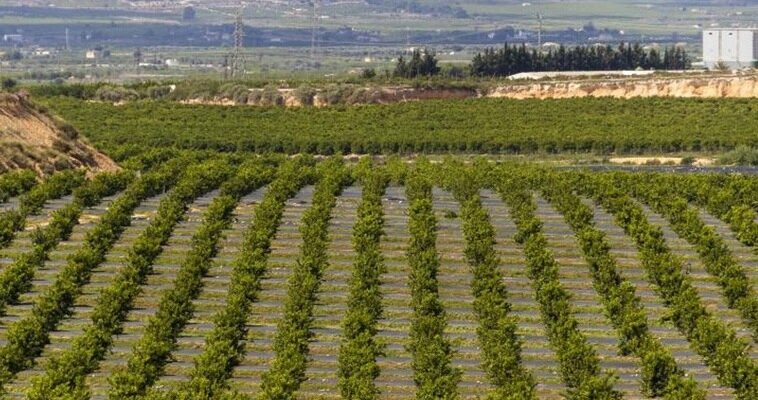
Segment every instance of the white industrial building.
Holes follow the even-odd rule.
[[[703,32],[703,61],[706,68],[713,69],[722,65],[732,69],[741,69],[750,68],[754,66],[758,57],[758,29],[752,28],[725,28],[721,29],[708,29]]]

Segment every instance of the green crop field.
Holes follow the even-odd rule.
[[[455,157],[432,163],[425,159],[347,162],[342,159],[159,150],[124,161],[125,171],[89,176],[63,171],[36,183],[27,173],[10,172],[0,175],[0,252],[0,387],[7,398],[213,399],[218,398],[297,399],[444,399],[663,398],[754,399],[758,393],[758,298],[754,289],[758,281],[758,178],[754,175],[597,172],[478,159],[471,163]]]
[[[624,100],[604,98],[553,100],[524,100],[476,99],[461,101],[431,101],[349,107],[307,108],[289,109],[270,107],[184,105],[173,102],[132,102],[122,105],[83,101],[66,98],[48,98],[42,102],[70,122],[97,145],[106,150],[114,150],[123,145],[174,146],[181,148],[239,151],[330,154],[339,153],[403,154],[416,153],[484,153],[505,154],[560,153],[635,154],[692,151],[714,152],[730,150],[739,145],[758,146],[758,119],[754,118],[758,103],[757,99],[689,99],[661,98]]]
[[[752,0],[632,0],[288,1],[0,0],[0,23],[7,32],[0,115],[0,167],[0,400],[733,400],[758,400],[758,97],[743,98],[756,79],[749,71],[699,71],[699,32],[707,28],[749,26],[758,9]],[[528,82],[507,74],[556,70],[573,73]],[[505,39],[520,46],[486,51],[480,46],[500,46]],[[641,70],[633,76],[608,69],[623,69]]]

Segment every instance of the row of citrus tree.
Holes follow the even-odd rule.
[[[63,208],[53,212],[47,224],[36,228],[31,235],[32,248],[30,252],[19,255],[10,266],[0,273],[0,315],[4,312],[5,307],[16,302],[21,294],[29,290],[37,269],[41,268],[47,260],[49,253],[70,236],[75,225],[79,224],[80,218],[85,208],[93,207],[101,202],[104,197],[112,196],[124,189],[135,177],[132,171],[126,170],[112,173],[102,173],[73,190],[73,201]],[[70,171],[66,173],[56,175],[42,186],[51,185],[44,190],[45,194],[32,194],[20,200],[22,208],[38,210],[44,205],[44,199],[68,189],[64,187],[76,185],[81,173]],[[28,170],[7,173],[2,179],[16,181],[15,193],[36,186],[36,175]],[[185,161],[178,159],[172,161],[177,169]]]
[[[17,232],[21,231],[25,226],[27,216],[38,214],[43,208],[46,202],[68,195],[76,188],[82,185],[85,181],[84,173],[80,171],[66,170],[52,175],[40,184],[33,187],[20,198],[18,206],[15,208],[0,212],[0,248],[6,247],[15,237]],[[19,193],[24,188],[16,188]]]
[[[697,208],[689,206],[687,200],[681,196],[668,185],[667,180],[659,175],[641,174],[613,174],[612,177],[619,187],[624,188],[667,219],[672,229],[695,248],[707,272],[715,277],[728,306],[739,311],[743,319],[752,331],[754,337],[758,339],[758,295],[751,284],[744,267],[737,262],[725,241],[712,227],[703,222]]]
[[[513,172],[513,166],[508,166],[500,169],[495,184],[509,208],[510,213],[517,226],[516,241],[523,246],[526,258],[527,272],[534,288],[549,341],[558,358],[560,370],[563,380],[568,388],[568,397],[574,399],[600,398],[607,399],[620,399],[622,394],[612,387],[617,379],[614,373],[607,371],[602,373],[596,352],[578,328],[578,323],[575,317],[570,295],[560,282],[558,270],[559,266],[550,250],[540,222],[536,215],[536,204],[529,189],[531,176],[519,176]]]
[[[369,400],[378,398],[379,390],[374,382],[381,372],[376,359],[384,354],[384,347],[376,338],[378,330],[377,323],[382,314],[381,276],[385,271],[384,259],[380,249],[380,243],[384,230],[384,216],[382,198],[388,184],[388,174],[382,169],[369,170],[359,177],[362,187],[362,199],[357,211],[357,219],[354,225],[352,236],[354,255],[352,275],[349,283],[348,308],[342,322],[343,335],[338,355],[339,366],[338,371],[340,393],[344,399],[362,399]]]
[[[471,285],[474,298],[473,308],[479,323],[477,334],[482,356],[482,367],[494,388],[489,398],[498,399],[516,398],[525,400],[536,398],[536,383],[534,377],[523,365],[522,353],[522,341],[517,334],[517,320],[511,313],[512,306],[508,299],[508,294],[501,269],[501,261],[495,249],[496,231],[490,220],[490,216],[484,207],[479,192],[484,183],[481,177],[482,166],[468,168],[459,163],[448,163],[441,171],[441,181],[447,189],[453,193],[461,205],[461,218],[463,234],[466,242],[465,251],[466,258],[473,274]]]
[[[32,188],[37,184],[37,178],[35,173],[30,170],[16,170],[0,175],[0,203],[5,203],[12,197],[18,196],[26,192]]]
[[[662,175],[658,178],[663,180],[678,193],[685,195],[688,200],[706,208],[709,212],[729,224],[737,239],[746,245],[754,247],[758,246],[758,179],[753,176],[714,174],[682,174],[677,176]]]
[[[155,314],[149,320],[143,335],[133,347],[128,359],[126,367],[118,368],[109,378],[110,385],[109,397],[113,399],[131,399],[145,395],[162,374],[166,364],[170,361],[170,355],[175,348],[178,336],[195,313],[193,302],[198,296],[203,288],[203,279],[211,267],[212,260],[219,251],[219,244],[224,232],[232,223],[235,210],[241,197],[261,187],[271,181],[274,169],[263,159],[256,159],[235,169],[225,162],[212,175],[201,178],[205,187],[201,194],[221,184],[219,192],[204,212],[202,222],[193,235],[190,248],[181,261],[171,288],[163,292]]]
[[[436,248],[437,232],[437,222],[434,212],[432,200],[432,173],[429,165],[422,163],[409,172],[406,182],[406,193],[409,203],[409,219],[408,223],[410,236],[407,252],[407,259],[410,268],[408,282],[410,288],[413,313],[410,324],[410,336],[407,348],[412,357],[412,365],[417,399],[457,399],[459,395],[457,389],[462,373],[460,369],[452,366],[453,349],[450,341],[445,335],[447,317],[442,303],[439,297],[437,276],[440,265],[439,255]]]
[[[30,367],[49,341],[49,333],[56,328],[60,321],[71,313],[71,309],[81,292],[82,286],[87,283],[92,271],[105,260],[106,253],[111,249],[131,221],[131,215],[140,203],[149,197],[164,192],[166,188],[174,184],[183,166],[179,163],[174,163],[143,176],[130,184],[119,198],[111,204],[107,211],[93,228],[87,232],[84,242],[80,248],[68,258],[67,263],[51,285],[35,301],[30,315],[11,325],[6,334],[7,342],[0,350],[0,385],[5,385],[19,372]]]
[[[640,298],[636,295],[634,285],[621,275],[618,263],[610,251],[610,245],[604,233],[595,226],[593,208],[583,203],[578,196],[573,193],[572,182],[567,176],[549,172],[535,170],[526,173],[535,174],[536,189],[563,215],[566,222],[574,232],[591,273],[595,290],[599,294],[607,316],[619,337],[619,350],[622,355],[634,354],[641,359],[641,380],[643,392],[647,397],[659,397],[671,399],[703,399],[706,393],[697,387],[696,383],[678,366],[672,354],[650,331],[647,318]]]
[[[18,301],[19,296],[30,289],[37,270],[43,267],[48,258],[50,252],[62,241],[67,239],[80,218],[85,208],[92,207],[98,204],[104,197],[113,195],[123,190],[135,178],[132,172],[101,173],[91,180],[74,190],[74,200],[65,207],[53,212],[47,225],[35,229],[31,236],[32,247],[30,251],[20,255],[6,268],[0,274],[0,316],[4,313],[5,307]]]
[[[574,189],[591,197],[615,216],[616,221],[635,242],[648,278],[655,286],[659,294],[670,311],[669,318],[702,357],[716,375],[722,385],[733,388],[738,399],[758,399],[758,367],[750,355],[750,345],[745,341],[737,337],[735,330],[714,317],[705,307],[690,279],[684,274],[682,260],[673,255],[666,243],[662,230],[649,222],[643,209],[620,188],[617,181],[608,175],[578,173],[573,177]]]
[[[269,370],[263,374],[259,399],[291,399],[304,380],[309,351],[309,342],[312,337],[313,313],[323,274],[328,262],[327,250],[329,241],[328,226],[331,219],[332,211],[336,204],[336,198],[352,180],[350,172],[341,159],[336,157],[317,164],[317,173],[320,177],[316,185],[311,207],[303,214],[300,224],[302,243],[299,257],[294,265],[288,283],[287,297],[282,318],[277,325],[277,332],[273,342],[274,358],[269,364]]]
[[[214,327],[206,338],[202,353],[194,361],[194,366],[188,382],[184,383],[176,390],[163,394],[164,398],[209,400],[218,398],[229,389],[228,381],[232,375],[234,367],[238,365],[244,356],[251,308],[260,290],[261,282],[268,268],[267,263],[271,248],[271,243],[277,232],[282,219],[287,199],[291,198],[306,184],[310,183],[313,159],[299,158],[281,165],[276,177],[268,187],[260,204],[256,206],[251,225],[245,232],[240,253],[234,264],[224,309],[214,316]]]
[[[74,338],[70,348],[52,357],[45,367],[44,375],[33,378],[31,390],[27,393],[29,398],[37,399],[48,398],[52,392],[56,397],[75,398],[89,398],[84,380],[88,374],[96,370],[101,360],[105,357],[113,342],[114,335],[120,333],[129,311],[152,269],[153,263],[162,250],[172,232],[184,215],[191,202],[200,195],[218,186],[227,173],[225,164],[215,161],[211,161],[190,166],[181,173],[181,177],[176,184],[160,202],[156,214],[146,229],[141,232],[128,252],[126,265],[119,270],[112,283],[101,291],[91,317],[91,321],[84,329],[82,334]],[[177,164],[183,168],[188,159],[169,160],[167,164]]]

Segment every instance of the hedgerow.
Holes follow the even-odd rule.
[[[55,174],[46,179],[44,182],[36,186],[26,193],[20,198],[18,208],[0,212],[0,248],[5,247],[12,241],[16,233],[24,228],[26,218],[30,215],[38,214],[42,209],[47,201],[65,196],[69,194],[76,188],[83,184],[85,180],[83,171],[66,170]]]
[[[0,176],[0,203],[5,203],[11,197],[17,196],[28,191],[37,184],[36,175],[32,170],[19,170],[5,173]]]
[[[556,352],[563,381],[569,389],[567,396],[573,399],[599,398],[608,399],[621,399],[621,393],[612,388],[617,378],[612,372],[602,373],[596,352],[578,328],[578,323],[575,317],[570,295],[559,281],[558,265],[542,231],[542,225],[535,214],[536,206],[531,194],[526,190],[528,183],[503,169],[498,188],[509,208],[510,213],[517,226],[516,241],[524,246],[528,274],[536,293],[536,297],[551,346]]]
[[[119,173],[103,173],[74,190],[74,201],[62,209],[56,211],[52,214],[49,222],[46,226],[37,228],[32,235],[32,250],[16,258],[13,263],[0,273],[0,315],[4,314],[5,307],[16,302],[20,295],[31,288],[31,283],[37,270],[43,266],[50,252],[62,241],[69,237],[75,225],[79,224],[79,219],[85,208],[95,206],[103,197],[112,195],[124,189],[134,176],[131,172],[121,172]]]
[[[437,274],[440,266],[440,260],[436,248],[437,224],[432,203],[432,179],[424,164],[414,169],[406,180],[406,195],[409,201],[409,228],[410,236],[407,257],[410,269],[408,283],[411,293],[411,303],[413,314],[411,321],[409,343],[405,346],[412,357],[413,378],[417,389],[416,399],[459,399],[457,387],[461,377],[461,369],[452,366],[453,349],[450,341],[445,335],[447,320],[443,305],[439,298]]]
[[[235,366],[239,364],[245,352],[245,341],[248,331],[247,325],[251,308],[260,289],[261,281],[267,269],[267,262],[271,249],[271,243],[278,230],[287,200],[296,194],[298,190],[310,180],[309,175],[311,160],[300,158],[296,161],[284,164],[278,172],[275,180],[270,184],[262,201],[256,207],[252,223],[244,235],[241,253],[234,264],[225,308],[214,316],[214,328],[206,338],[202,353],[194,361],[194,367],[190,375],[190,381],[181,385],[176,391],[167,393],[157,397],[176,399],[218,399],[220,394],[229,389],[228,382]]]
[[[355,256],[351,278],[349,282],[348,309],[342,321],[343,336],[338,355],[338,384],[342,398],[367,400],[376,399],[380,391],[374,382],[381,372],[376,359],[384,354],[383,345],[376,340],[378,318],[382,316],[381,276],[385,271],[384,260],[379,247],[383,233],[384,221],[382,198],[388,183],[388,178],[384,170],[373,169],[369,165],[369,171],[361,176],[362,190],[362,199],[357,211],[357,219],[353,228],[353,248]]]
[[[156,313],[149,321],[143,336],[134,346],[125,368],[118,369],[110,377],[109,397],[113,399],[129,399],[143,396],[161,375],[165,366],[170,360],[170,355],[176,345],[177,337],[194,313],[193,300],[201,293],[203,278],[210,268],[212,258],[216,255],[219,249],[219,241],[224,231],[231,224],[234,210],[243,195],[264,185],[272,179],[272,169],[256,163],[250,167],[243,167],[234,178],[222,185],[219,195],[213,200],[204,214],[202,224],[192,237],[192,244],[178,271],[172,288],[163,294]],[[225,179],[233,171],[226,165],[218,174],[218,178]],[[209,179],[202,177],[200,181]]]
[[[673,356],[650,331],[641,300],[635,293],[634,285],[620,275],[617,261],[610,253],[610,246],[605,234],[595,226],[593,210],[582,202],[579,197],[573,194],[571,184],[560,176],[553,174],[545,174],[537,186],[546,199],[563,214],[565,220],[575,233],[592,275],[594,288],[600,296],[607,316],[619,336],[619,350],[622,355],[634,354],[641,359],[641,377],[643,392],[647,397],[661,397],[667,399],[705,399],[705,392],[699,388],[691,378],[686,377],[685,372],[677,365]]]
[[[284,305],[284,315],[278,324],[273,346],[275,357],[270,363],[270,369],[263,375],[259,399],[291,399],[305,378],[305,372],[309,350],[309,341],[312,336],[313,312],[323,272],[328,262],[327,250],[329,239],[327,230],[333,208],[336,204],[336,198],[350,182],[350,173],[338,158],[333,158],[319,164],[320,179],[315,188],[312,205],[303,215],[300,226],[303,243],[300,249],[300,255],[294,265],[288,283],[287,298]]]
[[[758,340],[758,295],[752,286],[744,268],[738,264],[728,246],[716,231],[702,221],[696,208],[688,206],[687,200],[678,195],[668,184],[657,175],[645,174],[613,174],[612,178],[619,186],[624,188],[667,219],[672,229],[689,243],[694,246],[708,273],[716,277],[728,307],[738,310],[743,319],[753,332],[753,336]]]
[[[11,325],[7,332],[7,342],[0,350],[0,385],[4,386],[19,372],[33,365],[34,358],[38,356],[49,341],[49,332],[56,328],[61,320],[70,314],[72,306],[81,292],[81,287],[88,282],[93,269],[103,262],[106,254],[113,246],[130,222],[132,212],[144,199],[162,192],[175,182],[183,166],[181,162],[170,163],[156,171],[145,175],[130,185],[118,199],[114,201],[95,227],[88,231],[84,243],[77,252],[70,256],[67,264],[58,275],[53,285],[45,290],[35,303],[29,316]]]
[[[681,260],[673,255],[667,245],[661,229],[650,224],[642,208],[619,188],[616,181],[608,177],[594,176],[583,174],[575,178],[574,188],[592,197],[603,207],[615,216],[616,221],[635,242],[648,278],[656,287],[659,294],[670,311],[668,318],[690,342],[694,350],[703,357],[722,385],[733,388],[738,399],[748,400],[758,398],[758,368],[750,356],[750,345],[737,337],[733,329],[715,318],[711,313],[707,311],[689,278],[684,274]]]
[[[70,398],[89,398],[84,382],[86,375],[96,369],[99,363],[106,355],[113,342],[113,336],[120,333],[129,311],[152,269],[153,263],[163,249],[171,234],[193,200],[217,186],[226,175],[216,163],[195,165],[186,170],[177,184],[160,203],[155,217],[147,228],[141,233],[128,253],[127,264],[115,277],[113,283],[101,292],[92,316],[92,322],[84,328],[84,333],[74,339],[70,348],[58,355],[52,357],[46,366],[44,375],[33,378],[31,390],[26,395],[31,399]],[[258,172],[258,165],[254,163],[241,167],[240,171]],[[248,178],[240,172],[236,178]]]

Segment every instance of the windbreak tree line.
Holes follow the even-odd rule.
[[[426,49],[424,50],[414,50],[409,60],[407,60],[401,56],[398,60],[393,75],[394,77],[403,78],[409,78],[426,77],[438,75],[441,69],[438,65],[438,61],[435,54]]]
[[[536,49],[529,49],[523,44],[519,46],[505,44],[501,49],[489,48],[475,56],[470,66],[472,75],[481,77],[492,76],[506,76],[523,72],[554,71],[622,70],[646,69],[671,70],[680,70],[689,68],[691,62],[688,55],[684,49],[675,46],[666,48],[661,52],[656,48],[646,49],[640,43],[629,44],[621,43],[618,47],[593,45],[568,48],[562,45],[556,49],[545,52],[540,52]]]
[[[525,72],[556,71],[589,71],[596,70],[605,71],[642,69],[647,70],[679,70],[688,69],[691,65],[691,59],[684,48],[676,46],[666,47],[662,51],[657,48],[648,48],[639,43],[622,43],[615,47],[608,45],[592,45],[568,47],[561,45],[557,48],[545,51],[535,48],[528,48],[526,44],[516,45],[504,44],[503,48],[488,48],[474,56],[469,66],[469,75],[479,77],[500,77]],[[427,49],[421,50],[415,49],[409,58],[399,57],[392,75],[396,78],[413,78],[437,76],[441,71],[435,54]]]

